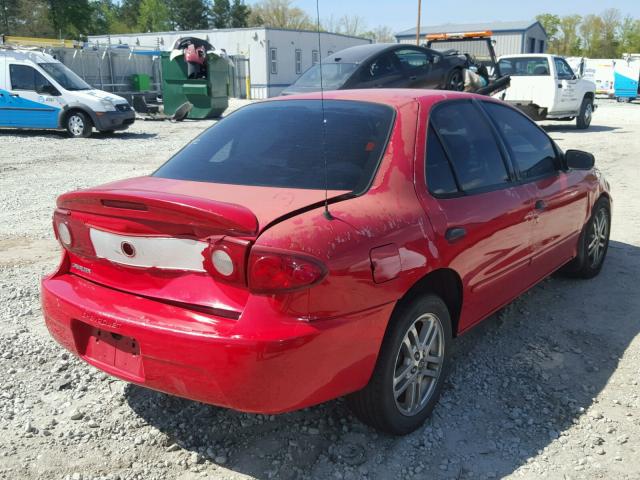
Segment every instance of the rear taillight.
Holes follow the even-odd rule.
[[[253,293],[264,294],[274,294],[288,292],[307,288],[321,281],[327,274],[326,267],[315,258],[304,255],[273,249],[262,248],[258,247],[251,250],[248,265],[248,282],[249,288]]]
[[[246,272],[245,268],[248,249],[250,242],[245,240],[238,239],[231,237],[225,237],[213,243],[203,252],[204,258],[204,267],[214,278],[225,283],[236,284],[246,286]]]

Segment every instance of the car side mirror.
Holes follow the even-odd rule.
[[[595,158],[593,154],[584,151],[578,150],[567,150],[564,155],[566,164],[569,169],[582,170],[589,170],[594,167],[595,162]]]
[[[433,64],[437,64],[440,60],[440,58],[439,57],[434,55],[434,56],[430,58],[430,63]]]

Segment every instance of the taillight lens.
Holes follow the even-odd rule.
[[[67,224],[63,222],[59,222],[56,226],[58,237],[61,243],[66,247],[70,247],[72,243],[72,236],[69,228]]]
[[[246,285],[246,272],[245,268],[249,242],[245,240],[229,237],[225,237],[211,244],[210,247],[203,252],[205,269],[216,279],[226,283],[242,285]]]
[[[314,258],[307,256],[273,249],[253,248],[250,255],[248,270],[248,282],[250,290],[254,293],[265,294],[272,294],[288,292],[307,288],[321,281],[327,275],[327,269],[321,262]]]

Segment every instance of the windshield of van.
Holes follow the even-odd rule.
[[[360,193],[365,191],[372,180],[384,151],[394,117],[394,111],[390,106],[356,101],[324,100],[326,131],[323,136],[322,104],[319,100],[292,100],[263,102],[245,107],[225,118],[199,136],[155,172],[155,177],[239,185],[310,189],[345,190]]]
[[[322,63],[322,83],[325,90],[339,89],[344,84],[355,70],[359,64],[347,63]],[[320,90],[320,65],[316,64],[305,72],[294,84],[294,86],[307,88],[311,87]]]
[[[61,63],[56,62],[54,63],[39,63],[38,65],[46,72],[63,88],[70,91],[86,90],[90,90],[93,88],[76,74],[64,65]]]
[[[546,76],[550,75],[549,64],[547,58],[543,57],[515,57],[511,58],[504,58],[499,61],[500,72],[505,75],[516,76]]]

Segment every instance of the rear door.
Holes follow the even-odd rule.
[[[526,116],[511,107],[490,102],[481,103],[495,123],[504,140],[523,187],[529,188],[534,200],[532,208],[532,246],[533,250],[532,273],[538,278],[543,278],[568,261],[574,255],[580,233],[585,220],[588,208],[587,188],[581,182],[584,172],[563,172],[559,153],[546,133]]]
[[[391,52],[386,52],[376,57],[365,64],[356,75],[358,76],[356,83],[351,88],[403,88],[407,87],[408,77],[405,76],[396,56]]]
[[[57,99],[59,92],[44,76],[31,65],[16,63],[8,60],[7,71],[9,85],[8,100],[8,106],[10,110],[9,125],[22,128],[57,128],[60,109]]]
[[[481,109],[471,100],[447,102],[437,105],[430,115],[426,145],[425,183],[428,193],[424,198],[425,206],[437,237],[437,250],[443,261],[461,275],[464,287],[463,295],[465,299],[460,329],[465,329],[517,296],[533,283],[529,271],[531,256],[530,234],[531,230],[531,189],[513,182],[514,173],[493,127]]]

